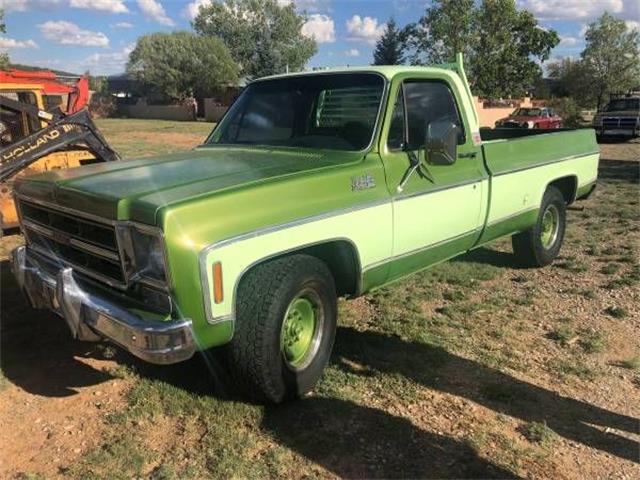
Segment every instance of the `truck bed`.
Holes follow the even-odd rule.
[[[495,137],[490,140],[483,141],[482,148],[485,165],[490,174],[490,202],[487,214],[487,226],[483,240],[487,240],[521,230],[535,221],[542,196],[551,179],[563,179],[572,198],[567,197],[567,203],[571,203],[580,191],[590,187],[596,182],[599,154],[599,150],[593,129],[526,130],[512,129],[500,129],[482,137]],[[502,224],[500,228],[492,227]]]
[[[497,128],[481,127],[480,132],[481,138],[483,142],[487,142],[517,138],[549,134],[577,130],[570,128],[548,129],[536,129],[514,128]]]
[[[501,175],[519,170],[534,168],[568,159],[599,153],[599,148],[596,141],[593,129],[583,129],[528,130],[524,129],[495,129],[488,133],[481,131],[483,153],[487,169],[493,175]]]

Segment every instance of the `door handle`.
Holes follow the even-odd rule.
[[[458,154],[458,158],[474,158],[477,156],[477,152],[467,152],[469,153],[464,153]]]

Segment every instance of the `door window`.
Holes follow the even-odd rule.
[[[454,97],[450,89],[444,82],[432,81],[415,81],[411,80],[404,83],[398,95],[391,123],[388,140],[389,148],[399,148],[402,143],[403,134],[405,121],[408,121],[408,148],[416,150],[424,146],[426,127],[431,122],[451,121],[459,128],[458,143],[462,145],[465,141],[464,127],[459,114]]]
[[[395,150],[402,149],[404,145],[405,127],[404,119],[405,117],[403,91],[401,87],[398,92],[392,115],[387,144],[390,150]]]

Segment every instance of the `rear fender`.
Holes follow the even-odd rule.
[[[578,180],[577,175],[570,175],[566,176],[560,177],[549,182],[542,193],[543,196],[549,187],[553,186],[559,189],[562,194],[564,198],[567,205],[574,203],[576,199]],[[540,201],[540,203],[542,199],[542,195]]]

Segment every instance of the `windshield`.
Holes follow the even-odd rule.
[[[536,117],[541,115],[541,109],[537,108],[520,108],[515,111],[513,115],[516,116],[521,116]]]
[[[632,98],[628,99],[621,99],[612,101],[605,107],[605,111],[611,112],[612,111],[621,111],[636,110],[640,109],[640,99],[636,98]]]
[[[207,144],[232,144],[301,147],[357,151],[366,148],[371,141],[378,114],[384,86],[383,78],[376,74],[355,74],[323,74],[283,78],[256,82],[247,87],[209,139]]]

